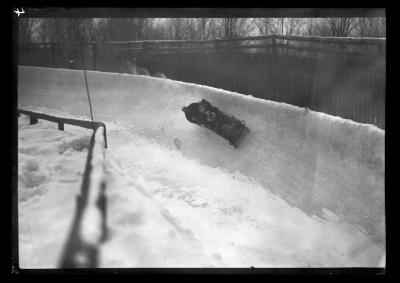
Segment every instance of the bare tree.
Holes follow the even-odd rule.
[[[152,19],[152,24],[150,29],[150,26],[148,31],[147,38],[150,39],[164,39],[168,38],[168,28],[166,24],[165,25],[165,20],[156,19]]]
[[[228,39],[237,38],[249,35],[255,28],[255,27],[252,22],[249,18],[223,18],[221,23],[222,35],[224,39]]]
[[[278,30],[279,30],[278,34],[283,35],[284,33],[284,28],[285,18],[279,18],[278,21]]]
[[[221,27],[221,19],[216,18],[212,18],[209,22],[209,35],[210,39],[212,39],[221,38],[223,35],[223,30]]]
[[[18,22],[18,38],[19,42],[32,42],[33,40],[33,28],[35,24],[35,19],[29,18],[20,18]]]
[[[137,28],[136,37],[138,39],[149,39],[147,38],[150,33],[151,33],[150,30],[152,30],[153,26],[154,19],[150,18],[137,18],[136,21]]]
[[[94,20],[87,18],[88,19],[80,18],[71,19],[59,18],[46,18],[44,19],[39,19],[40,23],[37,28],[33,30],[33,34],[38,38],[40,42],[90,42],[95,40],[96,36]]]
[[[367,37],[386,37],[386,23],[385,18],[359,18],[358,20],[358,24],[356,28],[356,36]]]
[[[181,22],[181,39],[193,40],[197,39],[197,26],[196,22],[194,18],[183,18]]]
[[[316,34],[315,29],[316,31],[316,19],[314,18],[310,19],[309,19],[308,23],[306,25],[305,34],[309,36],[312,36]]]
[[[100,20],[94,25],[96,26],[95,30],[101,31],[101,37],[98,32],[95,32],[97,38],[107,41],[125,41],[147,39],[148,35],[153,26],[154,19],[146,18],[113,18]]]
[[[210,19],[208,18],[198,18],[197,21],[197,26],[198,38],[201,40],[205,40],[210,38],[210,27],[209,29]]]
[[[23,18],[19,20],[18,40],[22,42],[83,42],[120,41],[150,39],[190,39],[235,38],[251,35],[256,30],[263,35],[271,34],[294,35],[344,36],[382,37],[386,36],[386,19],[382,18],[317,18],[309,19],[287,18],[258,18],[254,19],[244,18],[171,18],[167,19],[133,18],[129,19],[107,18],[98,19],[88,18],[52,18],[36,19]]]
[[[323,19],[318,19],[313,22],[313,35],[325,36],[346,37],[351,35],[352,31],[357,27],[358,21],[354,18],[325,18]]]
[[[183,35],[183,30],[182,19],[180,18],[171,18],[167,24],[169,24],[169,36],[174,39],[178,40],[182,39]]]
[[[299,18],[262,18],[253,20],[254,24],[261,35],[275,34],[284,35],[300,35],[304,33],[304,29],[306,25],[306,20]]]
[[[257,29],[259,34],[262,35],[268,35],[276,33],[274,19],[272,18],[255,18],[257,19],[253,19],[253,24],[256,28]]]
[[[304,20],[300,18],[287,18],[286,22],[285,23],[285,35],[299,35],[303,34],[303,31],[305,24]]]

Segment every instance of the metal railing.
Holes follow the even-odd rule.
[[[81,127],[95,130],[99,127],[103,127],[104,129],[104,134],[105,148],[107,148],[106,125],[102,122],[95,122],[84,120],[66,118],[58,117],[41,113],[34,112],[20,109],[17,109],[18,115],[23,114],[29,116],[30,122],[30,124],[36,124],[38,121],[38,119],[46,120],[49,121],[54,122],[58,124],[58,129],[63,131],[64,129],[64,124],[68,124]]]
[[[90,149],[87,158],[80,193],[76,199],[76,209],[71,228],[60,259],[59,267],[63,269],[78,268],[96,268],[99,264],[99,252],[100,244],[104,242],[107,238],[108,231],[107,224],[107,212],[106,183],[104,179],[97,179],[99,175],[103,175],[104,171],[103,167],[94,161],[96,154],[101,155],[104,159],[104,152],[99,141],[104,136],[101,132],[104,128],[100,127],[93,131],[90,144]]]
[[[98,266],[99,244],[106,240],[107,236],[107,212],[106,183],[104,179],[98,178],[104,174],[103,164],[104,154],[104,150],[107,146],[106,139],[106,125],[102,122],[94,122],[75,119],[63,118],[25,110],[17,109],[18,114],[28,115],[30,120],[30,124],[35,124],[41,119],[58,123],[58,130],[64,130],[64,124],[68,124],[86,128],[93,129],[82,180],[80,192],[76,199],[76,208],[70,231],[62,253],[60,258],[59,267],[63,269],[78,268],[94,268]],[[95,226],[94,232],[88,228]],[[95,158],[100,156],[100,162]],[[89,222],[91,225],[84,225]]]

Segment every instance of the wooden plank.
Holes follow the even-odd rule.
[[[341,51],[331,50],[326,48],[306,47],[302,47],[290,45],[282,44],[276,44],[276,47],[285,49],[312,52],[317,52],[331,54],[339,54],[353,56],[366,56],[379,57],[383,57],[386,55],[384,54],[377,53],[359,52]]]
[[[36,124],[38,121],[38,119],[41,119],[53,122],[60,124],[60,123],[73,125],[86,128],[95,130],[99,127],[103,127],[104,129],[105,147],[107,147],[106,130],[106,125],[102,122],[95,122],[83,120],[74,119],[58,117],[40,113],[25,110],[19,109],[18,108],[17,112],[21,114],[28,115],[30,118],[30,124]]]
[[[29,117],[30,121],[30,125],[38,123],[38,119],[35,117],[31,115]]]
[[[297,36],[279,35],[271,34],[273,35],[256,36],[252,36],[230,39],[218,39],[222,42],[252,41],[259,40],[268,40],[276,37],[277,39],[298,41],[317,42],[325,43],[326,42],[333,43],[369,44],[374,45],[383,44],[386,42],[386,38],[350,37],[332,37],[310,36]],[[130,41],[123,41],[101,42],[97,42],[103,44],[140,44],[146,42],[152,44],[206,44],[212,43],[215,41],[213,40],[152,40]],[[63,44],[79,45],[85,43],[58,43]],[[22,43],[25,44],[32,44],[30,43]]]
[[[379,45],[386,44],[386,38],[378,38],[356,37],[332,37],[310,36],[298,36],[276,35],[277,40],[278,39],[282,39],[296,41],[314,42],[325,43],[343,43],[356,44],[375,45]]]
[[[349,88],[350,94],[349,101],[350,105],[350,109],[349,118],[353,120],[355,119],[355,113],[354,115],[355,109],[355,90],[356,92],[355,85],[354,70],[355,62],[351,62],[353,63],[349,65],[349,70],[350,86],[350,90]]]
[[[386,45],[386,38],[351,37],[332,37],[310,36],[277,35],[273,34],[274,35],[253,36],[230,39],[217,39],[219,42],[224,43],[246,41],[271,40],[276,39],[293,41],[327,43],[338,43],[373,45]],[[215,38],[211,40],[151,40],[129,41],[121,41],[99,42],[90,42],[86,43],[78,42],[64,42],[52,43],[59,45],[89,45],[93,44],[106,45],[139,45],[146,44],[150,45],[173,44],[211,44],[215,42]],[[33,43],[21,42],[20,45],[31,46],[48,45],[51,43]]]

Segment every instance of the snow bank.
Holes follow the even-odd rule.
[[[75,198],[79,190],[90,138],[91,131],[77,127],[67,128],[65,132],[57,130],[57,124],[40,120],[36,125],[29,125],[29,119],[25,116],[21,116],[18,120],[18,207],[19,264],[21,268],[56,268],[65,241],[71,224],[75,207]],[[80,144],[79,149],[76,149],[76,144]]]
[[[93,149],[92,168],[87,206],[82,216],[81,235],[85,243],[99,248],[99,267],[204,267],[219,266],[218,262],[193,235],[189,230],[182,227],[179,222],[148,193],[140,182],[130,179],[112,159],[107,159],[104,150],[103,128],[98,128],[95,135],[95,143]],[[29,125],[29,119],[22,115],[19,119],[18,165],[19,227],[19,263],[21,268],[56,268],[65,246],[76,208],[76,196],[80,194],[83,173],[88,151],[74,148],[78,141],[86,141],[84,147],[89,149],[91,130],[74,127],[66,128],[65,132],[57,130],[57,124],[40,120],[36,125]],[[107,196],[108,218],[100,213],[97,201],[105,194]],[[41,176],[41,182],[26,181],[34,179],[34,176]],[[107,227],[108,237],[104,238],[103,227]],[[59,151],[60,147],[65,148],[67,144],[71,145],[68,150]],[[103,226],[105,218],[110,224]],[[36,150],[40,147],[48,150]],[[61,116],[55,112],[51,114]]]
[[[208,250],[206,245],[196,237],[191,230],[186,227],[177,219],[151,195],[147,189],[146,184],[137,179],[132,177],[122,168],[118,164],[118,160],[107,158],[106,167],[108,172],[107,178],[108,225],[110,237],[102,244],[99,267],[110,268],[130,268],[135,267],[150,268],[203,267],[218,267],[225,266],[223,261],[214,256],[212,251]]]
[[[230,173],[238,172],[310,215],[325,217],[329,210],[341,220],[357,225],[367,235],[381,246],[385,246],[384,185],[385,160],[384,153],[385,132],[372,125],[361,124],[286,104],[263,100],[218,89],[164,79],[141,76],[96,72],[88,72],[88,80],[95,120],[114,123],[122,121],[130,133],[143,136],[164,147],[178,150],[184,156],[214,168],[220,168]],[[36,106],[66,111],[74,115],[90,117],[82,71],[28,67],[19,67],[18,107],[27,108]],[[181,107],[204,97],[222,110],[244,120],[251,131],[250,134],[239,149],[235,150],[221,137],[187,122],[183,113]],[[115,140],[109,139],[109,148],[113,148]]]
[[[303,211],[290,205],[279,197],[267,191],[257,182],[238,172],[232,174],[221,168],[203,165],[198,161],[186,158],[176,149],[168,150],[154,142],[150,142],[144,137],[127,134],[120,136],[108,156],[117,161],[125,174],[131,178],[163,205],[179,222],[179,226],[189,231],[215,259],[217,267],[331,267],[375,267],[382,256],[382,249],[374,243],[356,227],[343,221],[331,211],[323,208],[323,217],[309,216]],[[112,214],[129,214],[129,209],[134,210],[136,205],[128,206],[116,202]],[[131,246],[123,243],[122,238],[129,242],[128,230],[119,229],[118,237],[122,246]],[[129,190],[120,193],[125,197]],[[203,263],[209,262],[209,258],[205,257]],[[126,200],[134,205],[133,200]],[[113,221],[117,227],[119,222]]]

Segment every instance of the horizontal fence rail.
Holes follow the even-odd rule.
[[[69,45],[76,45],[99,44],[140,44],[144,43],[155,44],[169,44],[173,43],[182,44],[194,43],[201,44],[212,43],[216,41],[223,42],[243,41],[256,40],[261,40],[278,39],[297,41],[317,42],[330,43],[344,43],[357,44],[380,45],[386,45],[386,38],[378,38],[356,37],[332,37],[310,36],[281,35],[266,35],[264,36],[254,36],[237,38],[227,39],[198,40],[151,40],[129,41],[122,41],[100,42],[79,43],[75,42],[63,43],[21,43],[19,44],[36,45],[50,44]]]
[[[197,40],[149,40],[116,42],[19,44],[19,65],[25,65],[75,69],[84,69],[80,58],[84,58],[86,67],[91,70],[159,76],[161,74],[171,79],[216,87],[264,99],[288,103],[363,123],[373,124],[383,129],[385,128],[386,60],[386,38],[365,38],[269,35],[229,39]]]
[[[190,46],[197,49],[222,48],[228,49],[247,48],[262,48],[266,45],[260,44],[254,47],[244,42],[253,41],[272,41],[266,46],[273,48],[277,47],[282,48],[291,48],[291,44],[283,44],[277,45],[281,41],[319,44],[340,45],[371,46],[377,46],[379,51],[375,53],[361,52],[342,51],[343,54],[352,55],[369,55],[373,54],[382,56],[385,52],[386,38],[368,38],[346,37],[330,37],[308,36],[267,35],[265,36],[257,36],[227,39],[201,40],[154,40],[101,42],[81,43],[74,42],[64,43],[19,43],[20,47],[24,48],[33,49],[47,48],[52,49],[58,48],[61,46],[86,47],[90,46],[92,49],[103,48],[132,48],[146,52],[152,50],[157,50],[165,45],[181,45],[172,50],[186,49],[189,45],[195,44],[199,46]],[[330,48],[322,48],[314,49],[311,47],[302,47],[311,51],[324,52],[330,52]],[[223,45],[227,43],[241,43],[243,44]],[[208,44],[213,46],[203,46]]]
[[[104,128],[103,135],[104,133],[104,144],[105,148],[107,148],[106,125],[102,122],[95,122],[83,120],[66,118],[58,117],[41,113],[34,112],[20,109],[16,109],[19,116],[21,114],[29,116],[30,120],[30,124],[34,124],[38,122],[38,119],[46,120],[49,121],[54,122],[58,124],[58,129],[60,130],[64,130],[64,124],[68,124],[85,128],[90,129],[96,130],[97,128],[102,127]]]

